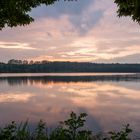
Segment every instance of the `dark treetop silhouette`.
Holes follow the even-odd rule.
[[[25,25],[29,24],[33,21],[35,20],[29,15],[29,13],[32,9],[33,8],[34,8],[41,5],[41,4],[45,4],[46,6],[49,5],[53,4],[57,1],[60,1],[58,0],[0,0],[0,30],[6,26],[12,27],[20,25],[21,27],[21,25]],[[75,1],[73,0],[63,0],[66,1]]]
[[[140,24],[140,0],[115,0],[115,2],[118,6],[118,10],[117,13],[118,11],[118,16],[128,16],[132,17],[132,19]]]
[[[49,5],[53,4],[57,1],[60,1],[58,0],[0,0],[0,30],[7,26],[12,27],[20,25],[20,26],[29,24],[35,20],[29,15],[30,10],[31,12],[32,8],[34,8],[41,5],[42,4]],[[118,6],[118,15],[121,16],[131,16],[133,20],[138,22],[139,24],[140,22],[140,0],[114,0],[114,1]],[[63,0],[66,1],[79,1],[77,0]]]
[[[66,61],[62,62],[56,61],[53,62],[44,60],[42,61],[32,61],[28,62],[27,60],[21,61],[23,60],[17,60],[11,59],[13,60],[9,60],[8,63],[6,63],[0,62],[0,73],[33,73],[56,72],[140,72],[140,64],[107,64],[99,63],[81,62],[70,62]]]

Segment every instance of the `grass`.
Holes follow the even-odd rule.
[[[82,113],[79,115],[77,115],[73,112],[72,112],[67,120],[66,120],[62,122],[50,133],[48,133],[46,123],[41,120],[39,122],[37,126],[34,130],[35,131],[31,132],[27,121],[18,125],[14,122],[0,129],[0,140],[129,140],[129,134],[133,131],[129,128],[129,124],[124,127],[120,132],[116,132],[112,131],[107,134],[106,136],[98,135],[93,135],[92,132],[84,127],[86,119],[87,114],[86,113]]]

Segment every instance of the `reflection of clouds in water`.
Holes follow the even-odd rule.
[[[18,93],[13,94],[15,93],[9,93],[5,94],[1,93],[0,96],[0,103],[5,103],[18,102],[26,102],[30,100],[30,99],[33,95],[29,93],[20,94]]]
[[[107,130],[119,128],[122,124],[126,123],[130,123],[134,126],[135,124],[135,129],[140,130],[139,126],[140,120],[139,118],[140,114],[139,105],[140,107],[140,96],[139,91],[134,88],[127,88],[127,82],[125,82],[125,86],[123,86],[124,82],[109,82],[68,82],[70,83],[63,82],[55,83],[53,82],[43,83],[39,81],[31,84],[23,84],[19,86],[14,86],[4,85],[0,87],[0,112],[4,112],[0,116],[0,120],[4,122],[4,121],[9,120],[26,120],[26,117],[30,119],[34,122],[40,120],[38,119],[43,119],[47,121],[49,125],[54,125],[56,122],[64,120],[72,110],[78,112],[86,112],[89,114],[87,122],[88,126],[95,131],[99,130],[103,130],[107,131]],[[2,91],[3,87],[5,89],[4,94]]]

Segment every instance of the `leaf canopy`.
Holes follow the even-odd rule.
[[[33,8],[37,8],[35,7],[42,5],[40,4],[45,4],[46,6],[49,5],[53,4],[57,1],[60,1],[58,0],[0,0],[0,30],[6,26],[12,27],[20,25],[20,26],[24,25],[22,26],[29,24],[35,20],[29,15],[29,13],[32,9]],[[66,1],[74,1],[72,0],[63,0]]]
[[[41,4],[45,4],[47,6],[53,4],[57,1],[61,1],[59,0],[0,0],[0,30],[7,26],[11,27],[18,26],[18,25],[23,26],[29,24],[35,20],[28,14],[34,8],[41,5]],[[118,7],[118,16],[128,16],[132,17],[133,21],[135,21],[139,23],[140,25],[140,0],[114,0]],[[78,1],[76,0],[63,0],[66,1]]]
[[[121,16],[129,16],[133,19],[131,20],[138,22],[140,25],[140,0],[115,0],[115,4],[116,3],[118,7],[118,12],[117,10],[118,13],[119,18]]]

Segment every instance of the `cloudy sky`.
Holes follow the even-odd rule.
[[[140,26],[132,21],[129,17],[118,18],[116,13],[117,9],[116,5],[113,2],[113,0],[80,0],[77,2],[65,2],[61,1],[57,2],[53,5],[47,7],[43,5],[42,6],[32,10],[30,14],[35,18],[35,22],[26,27],[10,28],[6,28],[0,31],[0,61],[6,62],[10,59],[14,58],[15,59],[41,60],[72,61],[79,61],[102,62],[117,63],[115,62],[124,63],[140,63]]]

